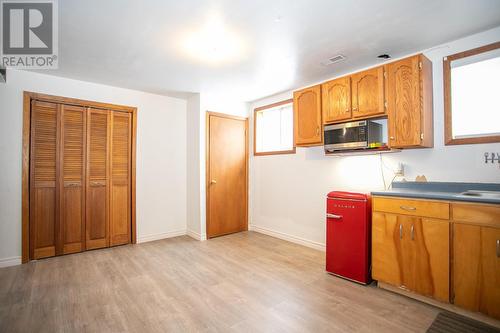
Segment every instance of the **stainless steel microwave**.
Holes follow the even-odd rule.
[[[340,150],[363,149],[369,148],[372,143],[381,143],[383,139],[382,134],[382,125],[373,121],[367,120],[362,121],[358,121],[339,124],[328,125],[324,126],[324,148],[326,153],[329,153]]]

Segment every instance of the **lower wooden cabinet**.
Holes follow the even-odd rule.
[[[380,212],[374,212],[372,222],[372,273],[375,280],[381,281],[392,285],[446,302],[449,302],[449,222],[445,220],[432,219],[413,216],[409,216]]]
[[[454,282],[454,303],[459,306],[472,311],[477,311],[496,318],[500,318],[500,228],[496,228],[456,223],[453,231],[454,252],[453,250],[454,266],[453,280]]]
[[[375,197],[372,203],[373,210],[372,227],[372,274],[374,279],[399,288],[444,302],[450,302],[459,307],[500,319],[500,205],[390,197]]]

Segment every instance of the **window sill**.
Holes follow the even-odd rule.
[[[445,144],[446,146],[453,145],[458,145],[475,144],[496,143],[500,142],[500,136],[485,136],[483,137],[459,138],[455,139],[447,138],[445,140]]]
[[[254,156],[258,156],[275,155],[291,154],[295,154],[296,152],[295,146],[292,150],[280,151],[259,152],[254,152]]]

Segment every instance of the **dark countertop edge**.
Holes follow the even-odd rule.
[[[456,196],[454,192],[449,194],[427,192],[423,193],[417,191],[413,192],[398,192],[394,190],[390,192],[386,191],[375,191],[371,192],[371,195],[376,196],[402,197],[407,198],[431,199],[434,200],[450,201],[471,202],[475,203],[500,204],[500,200],[496,199],[487,198],[467,197],[462,197]]]

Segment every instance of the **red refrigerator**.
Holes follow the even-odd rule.
[[[369,284],[371,279],[371,203],[369,194],[334,191],[328,194],[327,199],[326,230],[326,271],[343,278],[364,284]]]

